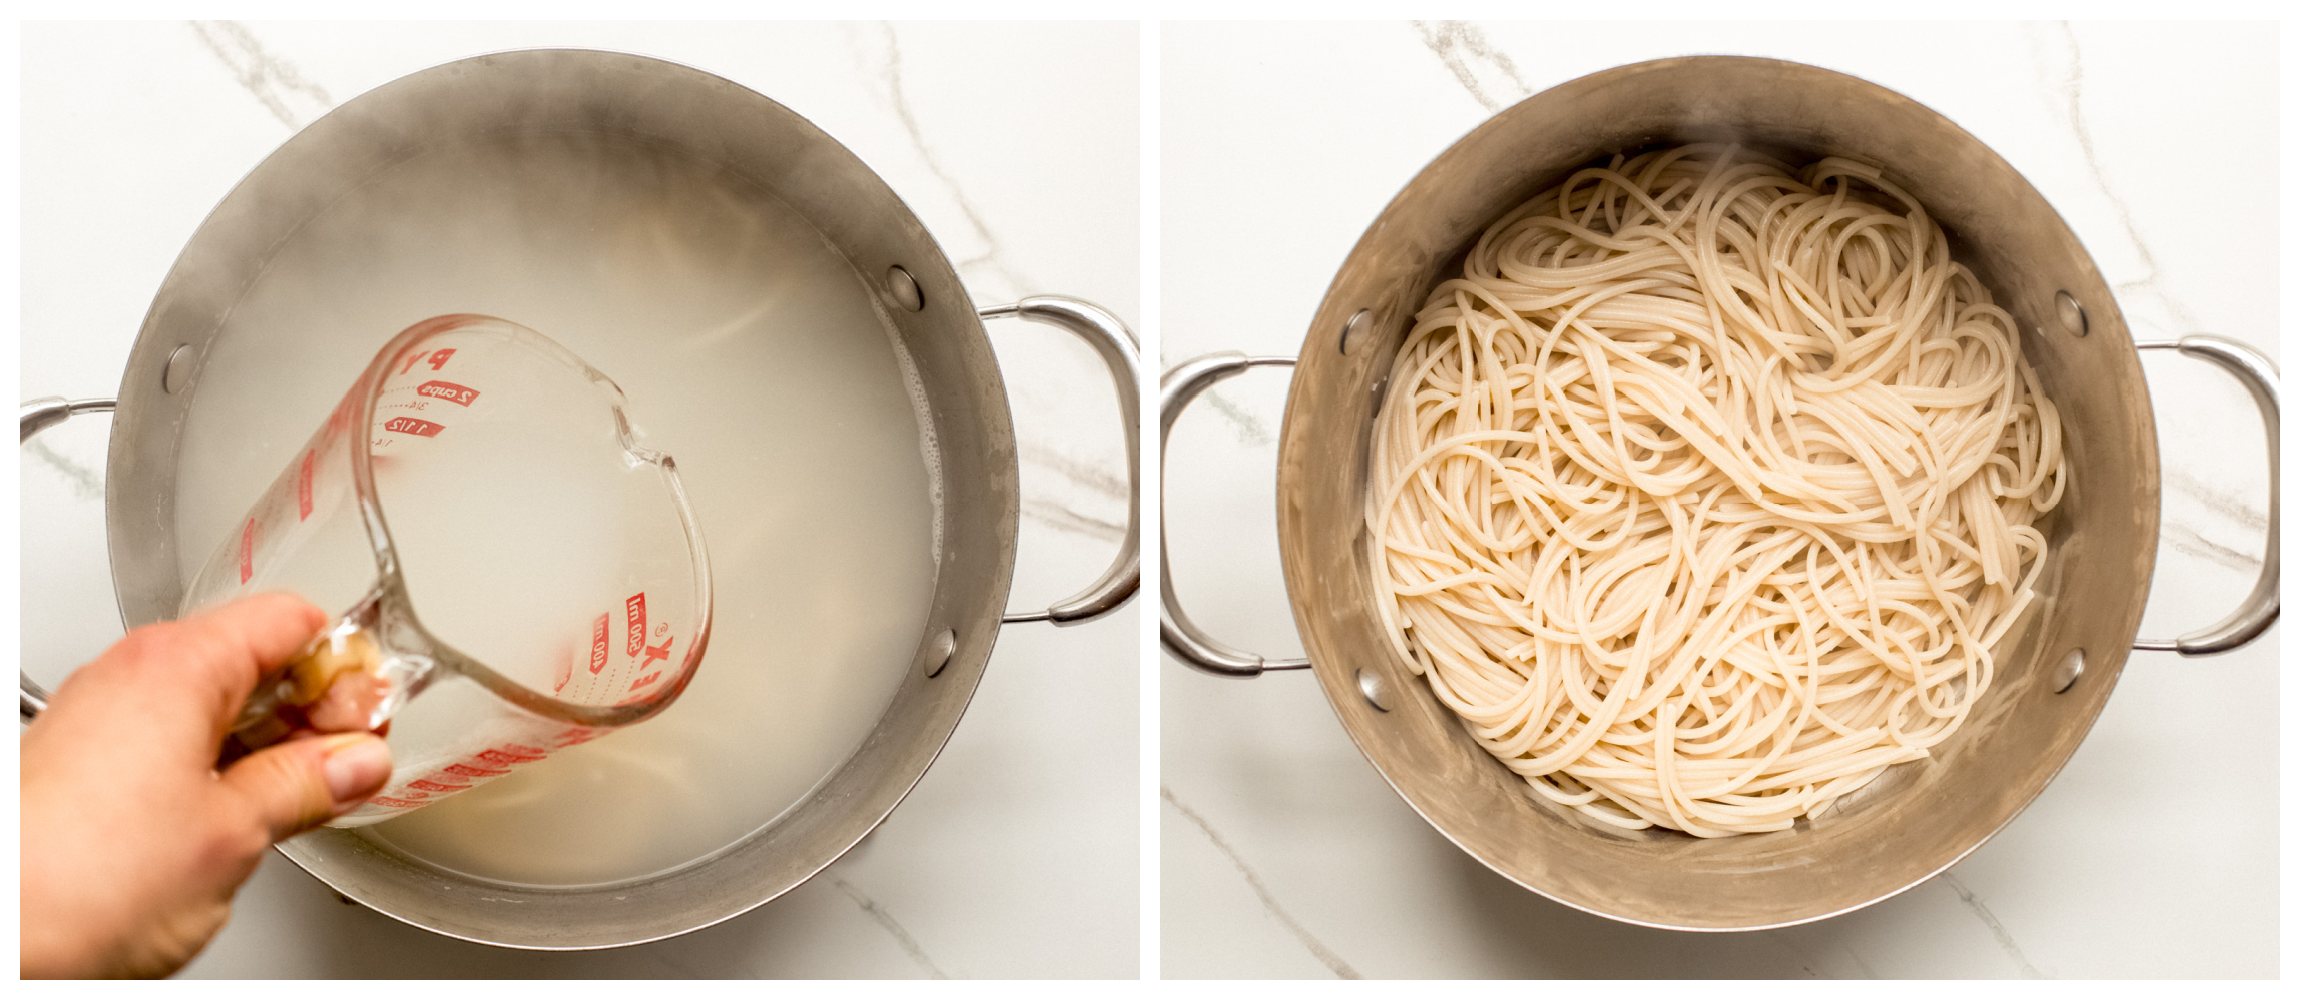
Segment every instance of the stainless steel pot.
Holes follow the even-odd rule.
[[[1162,433],[1204,388],[1255,366],[1295,367],[1279,445],[1278,526],[1285,579],[1307,660],[1267,660],[1211,640],[1184,616],[1170,582],[1163,587],[1162,646],[1183,663],[1223,676],[1254,677],[1266,670],[1312,668],[1348,734],[1390,785],[1440,832],[1496,872],[1556,902],[1629,923],[1686,930],[1754,930],[1811,921],[1857,909],[1920,884],[1977,848],[2025,808],[2065,764],[2100,712],[2132,647],[2204,655],[2235,649],[2261,635],[2278,615],[2274,497],[2262,576],[2242,607],[2220,624],[2173,641],[2135,641],[2156,553],[2159,497],[2153,416],[2136,349],[2170,349],[2224,366],[2250,389],[2266,425],[2273,490],[2278,413],[2274,364],[2246,346],[2210,336],[2136,345],[2093,261],[2045,199],[1996,153],[1934,111],[1867,81],[1801,64],[1742,57],[1690,57],[1628,65],[1567,82],[1502,112],[1437,157],[1385,208],[1345,261],[1314,318],[1298,358],[1213,354],[1176,365],[1162,380]],[[1371,427],[1411,316],[1490,221],[1589,162],[1617,152],[1694,141],[1736,141],[1796,163],[1836,155],[1878,164],[1923,203],[1948,233],[1956,258],[1974,270],[2022,325],[2025,351],[2063,415],[2072,482],[2050,528],[2053,550],[2034,620],[2000,652],[1998,679],[1983,708],[1929,760],[1900,766],[1820,819],[1779,832],[1705,841],[1662,829],[1626,833],[1589,823],[1541,798],[1484,751],[1391,649],[1374,602],[1362,514]]]
[[[1042,611],[1006,614],[1019,512],[1015,442],[1004,385],[981,321],[1004,316],[1051,324],[1080,336],[1105,360],[1115,383],[1132,472],[1136,453],[1137,345],[1121,320],[1088,302],[1046,295],[977,312],[940,247],[893,191],[854,154],[791,110],[721,77],[655,59],[592,50],[535,50],[482,56],[425,70],[373,90],[313,123],[267,158],[213,211],[187,245],[156,296],[122,378],[108,460],[106,513],[115,590],[129,627],[172,618],[181,598],[174,504],[181,431],[200,399],[201,369],[231,311],[289,236],[352,189],[424,150],[468,142],[515,148],[526,138],[579,135],[598,148],[640,150],[646,155],[571,165],[609,179],[664,154],[701,160],[735,184],[758,188],[801,213],[879,295],[878,313],[910,355],[927,400],[943,486],[940,564],[914,664],[867,741],[804,800],[770,824],[705,860],[649,878],[585,888],[529,888],[471,879],[412,862],[348,831],[320,830],[280,844],[280,852],[342,894],[410,924],[477,943],[557,950],[610,947],[666,938],[730,918],[794,888],[844,854],[894,809],[942,749],[974,693],[1003,622],[1085,623],[1121,608],[1138,588],[1138,497],[1121,550],[1107,571],[1082,593]],[[22,439],[75,413],[113,409],[110,399],[27,403],[19,416]],[[26,678],[22,711],[30,719],[43,694]]]

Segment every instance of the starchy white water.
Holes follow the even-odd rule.
[[[798,802],[858,746],[888,704],[916,649],[932,590],[936,484],[891,339],[863,281],[798,214],[765,194],[726,184],[710,167],[663,152],[568,135],[434,149],[388,170],[298,231],[234,310],[201,369],[180,455],[176,521],[187,579],[290,460],[377,349],[402,328],[437,314],[478,311],[528,325],[561,343],[622,386],[645,445],[674,455],[708,545],[717,587],[715,635],[692,688],[664,714],[362,834],[421,861],[481,878],[541,885],[591,884],[643,876],[701,858],[743,837]],[[502,608],[516,607],[519,577],[540,589],[554,568],[426,562],[409,573],[416,608],[437,630],[468,629],[495,608],[466,586],[449,607],[427,608],[426,578],[509,578]],[[453,683],[423,695],[394,726],[395,738],[447,723],[474,692]],[[395,533],[438,511],[394,513]]]

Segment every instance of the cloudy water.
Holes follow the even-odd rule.
[[[291,459],[377,349],[404,327],[438,314],[476,311],[537,329],[616,380],[645,445],[675,456],[715,571],[716,617],[709,653],[685,696],[657,719],[565,751],[506,778],[361,833],[422,861],[481,878],[542,885],[587,884],[642,876],[699,858],[738,840],[792,806],[859,745],[893,696],[916,648],[933,586],[934,496],[919,421],[889,334],[862,281],[801,217],[769,196],[725,183],[713,168],[661,151],[575,136],[528,136],[431,150],[384,172],[300,229],[235,308],[201,369],[181,448],[176,519],[187,579]],[[460,588],[456,607],[469,622],[484,622],[473,590],[547,593],[560,582],[550,566],[457,565],[437,556],[410,570],[411,596],[424,614],[426,578],[507,580],[500,588]],[[448,725],[475,693],[450,684],[415,701],[394,732]],[[385,498],[395,533],[446,518],[438,503],[397,515]]]

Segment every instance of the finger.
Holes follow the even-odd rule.
[[[218,740],[263,673],[293,658],[327,622],[326,614],[300,597],[284,593],[264,593],[244,598],[172,623],[139,628],[82,673],[128,675],[106,680],[132,687],[149,698],[175,702],[179,714],[186,705],[197,707],[197,717],[205,730]]]
[[[103,760],[137,759],[177,772],[204,775],[215,765],[226,729],[264,669],[290,659],[327,620],[322,612],[292,595],[266,593],[185,620],[139,627],[69,677],[25,735],[27,747],[53,742],[82,748],[73,759],[96,760],[85,753],[89,745],[104,748]]]
[[[298,739],[253,753],[230,766],[221,775],[222,786],[240,798],[274,843],[310,829],[358,806],[383,787],[392,771],[390,752],[383,740],[366,733],[347,733],[311,739]]]
[[[280,591],[248,596],[183,619],[180,624],[206,642],[214,642],[218,654],[207,662],[210,670],[220,673],[213,680],[226,693],[236,692],[228,707],[235,712],[262,673],[286,663],[300,653],[329,621],[326,613],[297,595]]]
[[[390,683],[382,677],[356,671],[339,674],[318,703],[305,707],[305,715],[312,728],[321,732],[337,732],[367,729],[371,718],[392,692]]]

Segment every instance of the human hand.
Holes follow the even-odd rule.
[[[316,826],[359,805],[383,786],[392,769],[384,741],[365,731],[308,736],[265,748],[215,770],[227,729],[262,673],[293,658],[326,623],[325,613],[294,595],[263,593],[177,622],[140,627],[68,678],[21,739],[21,973],[24,977],[163,976],[187,963],[225,923],[233,896],[271,844]]]

